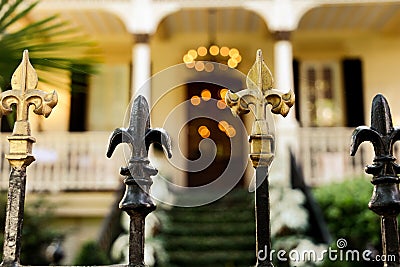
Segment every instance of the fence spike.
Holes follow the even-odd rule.
[[[400,139],[400,128],[393,128],[392,119],[388,103],[386,99],[383,95],[378,94],[373,98],[371,113],[371,127],[364,126],[360,126],[355,129],[352,135],[350,154],[354,156],[359,146],[363,142],[368,141],[373,144],[375,153],[373,164],[366,167],[366,172],[373,175],[371,182],[374,186],[372,197],[368,205],[369,208],[381,217],[381,226],[383,255],[382,259],[385,259],[385,266],[392,267],[400,267],[400,253],[399,238],[397,222],[397,217],[400,212],[399,179],[400,168],[395,162],[395,158],[393,155],[393,149],[394,143]],[[394,255],[395,261],[391,260]]]
[[[129,252],[129,266],[145,266],[144,261],[144,239],[145,217],[150,213],[155,210],[156,206],[149,194],[150,187],[153,180],[149,177],[157,174],[157,170],[151,166],[148,157],[148,150],[151,143],[160,143],[165,149],[169,157],[171,157],[171,143],[168,134],[162,129],[150,129],[150,119],[148,103],[143,96],[138,96],[133,103],[130,115],[130,121],[128,129],[118,128],[111,134],[107,156],[110,157],[118,144],[123,143],[128,143],[131,147],[131,157],[127,167],[122,167],[120,173],[125,176],[124,182],[126,185],[125,193],[119,205],[120,209],[124,210],[130,217]]]
[[[35,160],[32,154],[32,147],[35,140],[31,135],[28,113],[31,105],[35,106],[34,113],[48,117],[58,101],[57,94],[55,91],[48,93],[37,89],[38,78],[35,70],[29,61],[29,55],[27,50],[25,50],[20,64],[15,71],[11,80],[12,90],[2,92],[0,98],[0,116],[8,114],[12,112],[12,105],[16,105],[16,120],[14,126],[12,135],[8,137],[10,146],[9,153],[5,156],[8,160],[11,166],[11,170],[9,182],[4,239],[3,254],[3,261],[0,266],[19,266],[21,245],[26,183],[26,168]]]
[[[273,77],[263,59],[261,50],[257,50],[256,60],[252,67],[249,71],[247,77],[247,88],[236,93],[228,91],[226,95],[226,103],[231,109],[233,114],[242,114],[250,112],[250,106],[253,105],[255,110],[255,118],[249,140],[250,144],[250,156],[253,166],[256,170],[255,208],[256,212],[256,245],[257,267],[266,266],[272,267],[273,265],[270,258],[271,252],[270,208],[269,193],[268,169],[274,158],[274,153],[275,141],[271,129],[272,125],[268,125],[266,117],[267,105],[272,105],[271,111],[276,114],[287,115],[295,99],[293,90],[285,94],[273,88]]]

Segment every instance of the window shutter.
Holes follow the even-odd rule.
[[[346,119],[347,117],[346,127],[356,127],[365,124],[364,119],[363,83],[362,70],[362,61],[359,59],[345,59],[342,61],[343,79],[344,92]]]

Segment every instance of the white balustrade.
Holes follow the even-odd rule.
[[[34,134],[37,141],[32,148],[36,161],[28,167],[27,191],[48,191],[52,192],[67,191],[84,191],[113,190],[118,187],[122,179],[119,173],[119,168],[126,165],[124,154],[129,153],[129,149],[117,148],[124,152],[116,153],[110,160],[105,156],[108,144],[109,132],[83,132],[79,133],[63,132],[45,132]],[[371,164],[373,160],[372,146],[362,144],[355,158],[350,156],[350,147],[351,135],[354,128],[344,128],[336,127],[328,128],[317,127],[313,128],[299,128],[299,151],[295,158],[301,164],[306,183],[311,186],[318,186],[345,179],[349,179],[365,175],[364,168],[367,164]],[[7,133],[0,133],[0,141],[0,189],[5,191],[8,187],[9,171],[9,163],[3,156],[8,153]],[[400,150],[395,146],[395,153]]]
[[[334,127],[312,127],[308,128],[299,128],[299,153],[296,157],[297,161],[302,164],[303,174],[307,184],[311,186],[318,186],[334,182],[339,182],[345,179],[350,179],[365,176],[364,169],[366,165],[373,163],[373,152],[371,146],[365,145],[361,145],[359,151],[355,157],[350,156],[350,152],[351,136],[354,128]]]
[[[36,142],[33,146],[33,153],[36,159],[27,169],[27,191],[49,191],[53,192],[64,191],[76,191],[87,190],[91,191],[102,190],[113,190],[117,188],[120,183],[119,167],[126,165],[122,152],[117,154],[109,160],[106,156],[109,132],[85,132],[79,133],[57,132],[47,132],[45,133],[35,133]],[[8,153],[8,147],[7,134],[2,132],[0,144],[1,157],[0,162],[0,189],[5,191],[8,187],[9,171],[10,169],[8,161],[3,156]]]

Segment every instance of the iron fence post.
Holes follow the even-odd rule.
[[[255,119],[249,139],[250,145],[250,158],[256,171],[255,190],[256,233],[256,245],[257,267],[267,266],[272,267],[271,250],[270,209],[268,173],[270,164],[273,162],[275,143],[271,127],[268,123],[266,116],[266,108],[268,104],[272,106],[271,111],[276,114],[280,114],[286,116],[294,102],[294,93],[291,91],[285,94],[273,88],[273,78],[270,71],[264,62],[261,50],[258,49],[255,62],[247,76],[247,88],[236,93],[229,91],[226,95],[226,103],[231,109],[234,115],[247,113],[250,112],[250,106],[254,105]]]
[[[33,105],[36,114],[48,117],[58,100],[56,92],[47,93],[36,89],[38,82],[38,78],[36,72],[29,61],[28,51],[26,49],[23,53],[22,61],[13,74],[11,81],[12,90],[1,92],[0,105],[0,115],[2,116],[12,112],[12,106],[15,105],[16,111],[16,120],[14,126],[12,135],[8,137],[9,143],[9,153],[5,156],[10,163],[11,169],[8,192],[5,229],[3,251],[3,260],[0,266],[18,266],[20,263],[21,241],[23,222],[25,196],[26,176],[26,169],[35,159],[32,153],[32,147],[35,140],[31,135],[30,126],[28,116],[29,110],[29,106]]]
[[[150,187],[152,183],[151,176],[157,175],[157,170],[151,166],[148,157],[148,151],[150,144],[155,143],[162,145],[171,158],[171,145],[169,135],[162,129],[150,129],[150,122],[149,107],[146,99],[142,96],[138,96],[135,100],[131,109],[129,126],[127,129],[123,128],[116,129],[111,135],[107,153],[107,157],[111,157],[117,145],[121,143],[126,143],[130,145],[131,149],[131,156],[127,167],[122,167],[120,171],[121,175],[125,176],[124,182],[126,185],[125,193],[119,205],[120,209],[124,211],[129,215],[130,219],[129,248],[129,266],[145,266],[144,259],[144,241],[145,217],[150,213],[155,210],[156,206],[149,194]]]
[[[373,175],[371,182],[374,186],[372,197],[368,205],[371,210],[381,217],[381,229],[384,266],[393,267],[400,267],[400,251],[397,218],[400,211],[399,180],[400,166],[395,163],[395,158],[393,155],[393,149],[394,143],[400,139],[400,128],[394,128],[392,124],[392,119],[389,106],[384,96],[378,94],[373,98],[371,113],[371,127],[363,126],[358,127],[353,131],[350,153],[354,156],[360,144],[365,141],[370,141],[373,145],[375,153],[375,157],[372,165],[367,165],[365,172]]]

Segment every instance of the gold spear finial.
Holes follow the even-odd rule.
[[[32,144],[36,141],[31,135],[28,114],[30,105],[35,106],[34,113],[48,117],[58,101],[58,97],[55,91],[48,93],[44,91],[36,89],[38,82],[38,77],[36,72],[29,60],[29,55],[27,50],[24,50],[21,63],[20,64],[15,71],[11,79],[11,84],[12,90],[2,92],[0,96],[0,116],[6,115],[12,112],[12,106],[16,106],[16,119],[12,135],[8,137],[10,144],[10,153],[6,157],[10,162],[11,165],[29,165],[34,159],[31,154],[32,150]]]
[[[256,55],[256,60],[255,62],[249,71],[247,77],[246,82],[248,90],[249,89],[256,89],[258,88],[264,94],[267,90],[271,90],[273,87],[274,82],[273,77],[269,69],[265,63],[263,59],[262,53],[261,49],[258,49]]]
[[[272,161],[273,157],[273,138],[269,132],[269,127],[266,119],[267,105],[272,105],[271,111],[276,114],[287,115],[291,106],[293,106],[295,98],[292,89],[287,93],[283,93],[278,90],[273,88],[274,82],[271,72],[265,63],[263,59],[261,50],[257,50],[255,62],[249,71],[246,80],[247,89],[242,90],[236,93],[228,91],[225,98],[227,104],[231,109],[234,114],[248,113],[250,110],[250,106],[254,106],[255,117],[250,138],[251,149],[250,156],[253,162],[253,166],[269,165]]]

